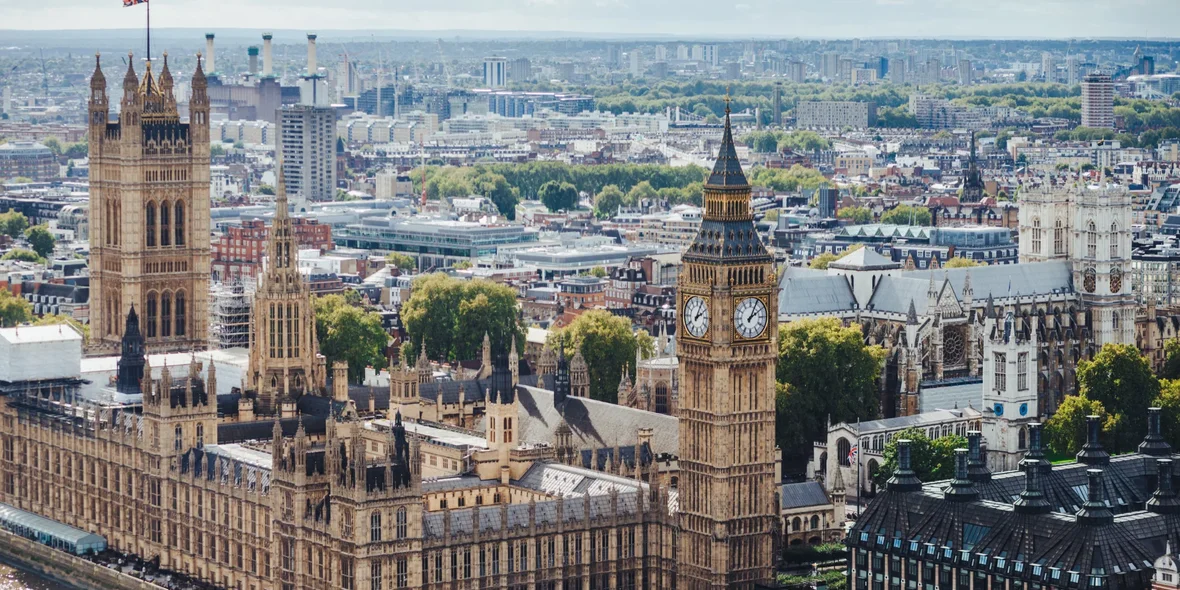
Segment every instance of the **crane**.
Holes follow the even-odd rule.
[[[41,66],[43,77],[43,88],[47,103],[49,98],[49,87],[47,71],[46,64],[43,52],[43,49],[39,49]]]

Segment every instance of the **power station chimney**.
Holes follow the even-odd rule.
[[[248,65],[249,72],[252,77],[256,77],[258,74],[258,66],[259,48],[256,46],[250,46],[248,49],[248,59],[249,67]]]
[[[263,44],[263,56],[262,77],[273,77],[272,36],[270,32],[262,34]]]
[[[307,73],[310,78],[316,76],[318,68],[316,58],[316,41],[317,35],[309,33],[307,36]]]
[[[215,66],[214,45],[214,33],[208,33],[205,35],[206,41],[205,70],[208,74],[212,74],[216,72]]]

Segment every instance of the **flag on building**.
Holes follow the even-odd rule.
[[[855,462],[858,455],[858,445],[853,445],[848,454],[848,458],[849,464],[853,464]]]
[[[148,0],[123,0],[123,6],[128,7],[148,2]]]

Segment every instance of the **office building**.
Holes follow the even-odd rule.
[[[497,57],[489,57],[484,59],[483,68],[483,83],[485,87],[492,88],[501,88],[506,86],[508,63],[507,58]]]
[[[1081,126],[1092,128],[1114,128],[1113,103],[1113,82],[1109,75],[1097,73],[1092,73],[1084,77],[1081,86]]]
[[[871,102],[843,101],[799,101],[796,108],[796,126],[803,128],[829,128],[840,129],[846,127],[859,128],[867,128],[876,124],[876,105]]]
[[[60,177],[61,166],[50,149],[42,144],[24,141],[14,141],[0,145],[0,180],[9,180],[21,177],[29,178],[35,181],[45,181]]]
[[[117,123],[109,122],[110,109],[106,80],[96,60],[89,98],[90,218],[90,348],[97,353],[117,351],[124,334],[124,318],[135,309],[142,315],[143,337],[148,351],[188,351],[204,349],[208,341],[208,299],[210,275],[210,176],[209,103],[206,80],[199,58],[192,79],[188,123],[180,120],[166,57],[157,77],[149,60],[141,80],[130,63],[123,79],[123,96]]]
[[[790,61],[787,66],[787,78],[794,83],[803,83],[806,78],[806,64],[801,61]]]
[[[336,182],[336,112],[333,108],[305,105],[291,105],[281,109],[278,141],[282,152],[283,173],[290,193],[311,201],[331,201],[335,198]]]
[[[508,65],[508,80],[515,82],[526,82],[533,79],[532,68],[531,61],[527,58],[522,57],[511,60]]]

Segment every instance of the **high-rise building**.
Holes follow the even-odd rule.
[[[907,70],[907,64],[905,60],[900,58],[894,58],[889,60],[890,62],[888,75],[893,84],[902,85],[906,84]]]
[[[1065,77],[1066,83],[1071,86],[1079,83],[1078,72],[1079,70],[1078,65],[1079,61],[1077,55],[1069,55],[1066,57],[1065,66],[1066,70]]]
[[[142,80],[137,77],[131,58],[123,81],[123,94],[118,122],[108,123],[109,107],[105,78],[96,60],[89,101],[90,213],[90,348],[97,353],[118,351],[127,315],[133,307],[142,315],[143,334],[148,351],[189,351],[207,347],[208,299],[210,275],[210,177],[209,102],[200,58],[192,78],[188,122],[180,121],[166,56],[157,79],[148,60]]]
[[[642,73],[642,64],[638,48],[634,48],[628,53],[629,67],[629,73],[634,77],[639,77]]]
[[[684,255],[678,290],[678,316],[683,324],[676,341],[681,373],[679,412],[680,453],[678,587],[688,589],[751,588],[774,581],[775,550],[767,537],[778,528],[774,455],[774,399],[778,301],[773,258],[765,249],[754,227],[749,185],[736,155],[727,108],[721,152],[704,188],[704,215],[696,238]]]
[[[483,72],[483,81],[485,87],[492,88],[501,88],[506,85],[507,71],[507,59],[500,57],[489,57],[484,59]]]
[[[972,66],[973,67],[972,61],[968,59],[959,59],[957,68],[959,85],[970,85],[974,82]]]
[[[607,44],[607,54],[605,62],[608,68],[612,69],[618,67],[621,63],[621,58],[622,52],[620,46],[614,43]]]
[[[677,60],[685,61],[690,59],[690,50],[689,46],[681,44],[677,46],[677,54],[676,56]]]
[[[798,83],[803,83],[806,78],[806,64],[801,61],[790,61],[787,67],[787,77],[791,82]]]
[[[668,56],[667,46],[662,45],[657,45],[655,48],[655,61],[666,61]]]
[[[298,398],[306,394],[319,395],[324,392],[326,381],[326,359],[319,353],[309,286],[298,270],[298,243],[289,214],[283,171],[280,164],[276,191],[275,216],[269,233],[266,267],[254,296],[253,308],[255,316],[246,382],[255,404],[255,411],[264,414],[278,413],[280,400]]]
[[[522,57],[513,60],[509,63],[508,70],[508,79],[514,82],[524,82],[532,79],[532,66],[531,61],[527,58]]]
[[[1042,75],[1045,82],[1054,82],[1056,79],[1056,64],[1054,56],[1050,52],[1045,52],[1042,54],[1041,67]]]
[[[718,47],[716,44],[707,44],[699,46],[701,49],[701,55],[699,61],[703,61],[713,67],[717,66],[719,62]]]
[[[796,125],[801,128],[831,128],[838,129],[846,127],[861,129],[874,126],[876,122],[876,106],[873,102],[853,101],[799,101],[796,106]],[[873,70],[864,70],[869,73]]]
[[[822,77],[829,80],[833,80],[838,77],[841,58],[840,54],[835,52],[828,52],[821,55],[820,64],[820,73]]]
[[[282,151],[281,159],[288,190],[304,199],[314,201],[331,201],[335,197],[336,181],[336,137],[335,128],[336,114],[333,108],[305,105],[291,105],[280,109],[280,128],[278,141]]]
[[[1093,128],[1114,128],[1113,103],[1113,82],[1109,75],[1097,73],[1086,75],[1081,84],[1081,126]]]

